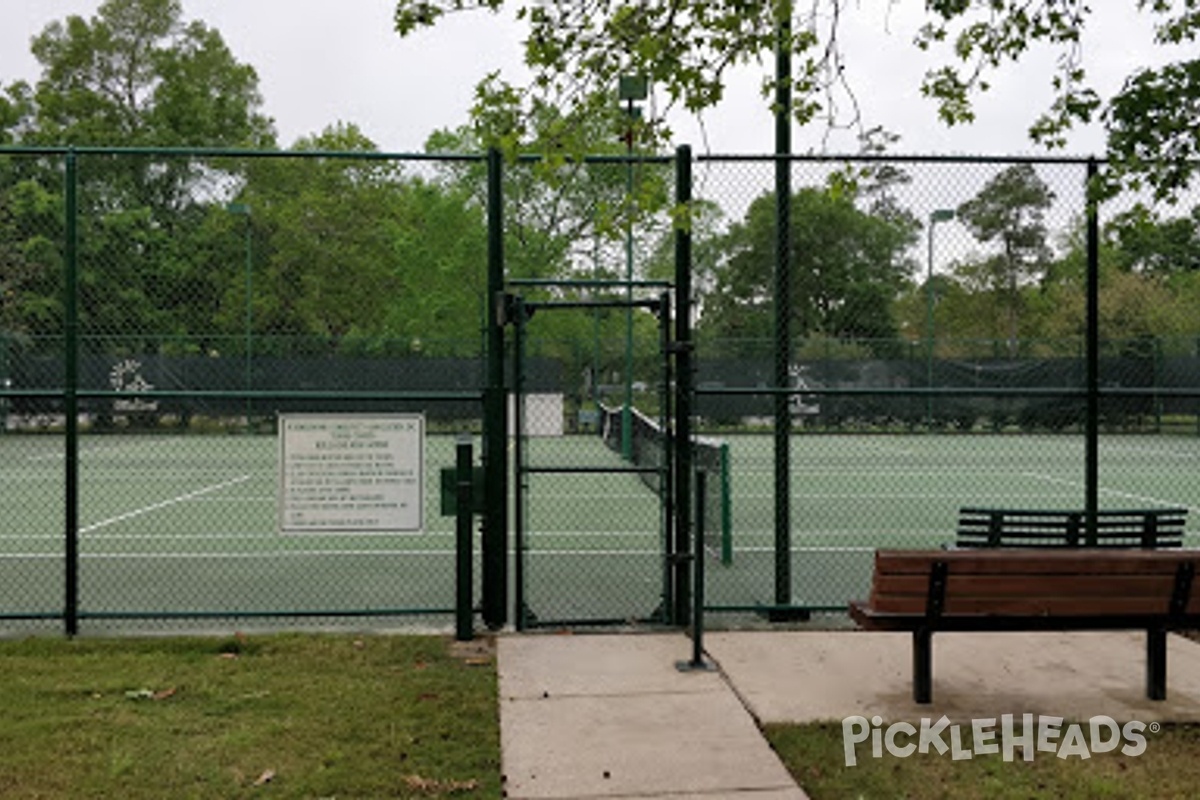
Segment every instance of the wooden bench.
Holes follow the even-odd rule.
[[[1147,630],[1146,692],[1150,700],[1166,698],[1166,633],[1172,630],[1200,627],[1200,597],[1191,592],[1200,550],[1066,549],[1002,549],[913,551],[877,550],[870,600],[850,603],[849,613],[864,629],[913,632],[913,695],[917,704],[932,702],[932,634],[945,631],[1012,631]]]
[[[1181,548],[1188,512],[1187,508],[1167,508],[1128,510],[1104,510],[1097,512],[1095,536],[1087,531],[1087,514],[1081,511],[1035,510],[1011,510],[968,507],[960,509],[955,544],[958,548],[1035,547],[1108,547]]]

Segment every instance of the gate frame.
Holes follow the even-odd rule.
[[[659,495],[660,540],[663,575],[659,606],[647,617],[638,621],[671,625],[687,623],[679,619],[680,593],[678,542],[676,531],[676,436],[671,387],[673,382],[671,325],[672,321],[671,283],[666,281],[551,280],[515,279],[508,282],[513,289],[539,287],[582,288],[660,289],[658,297],[637,299],[561,301],[528,301],[519,294],[505,294],[506,316],[514,328],[512,392],[514,399],[513,463],[515,487],[514,510],[514,626],[519,632],[542,624],[575,626],[620,624],[629,620],[606,618],[539,621],[526,602],[526,507],[529,488],[526,478],[527,474],[633,474],[658,473],[661,484]],[[661,368],[660,418],[665,434],[663,463],[657,467],[530,467],[526,462],[525,437],[525,361],[526,325],[538,310],[576,310],[602,308],[647,308],[659,319]]]

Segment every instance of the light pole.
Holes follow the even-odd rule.
[[[625,394],[622,412],[622,455],[627,461],[632,459],[632,410],[633,358],[632,351],[633,329],[633,235],[632,202],[634,183],[632,158],[634,151],[634,123],[640,116],[640,108],[636,105],[636,101],[644,101],[648,96],[648,80],[643,76],[620,76],[618,98],[626,104],[627,127],[626,132],[627,158],[626,185],[627,201],[630,205],[626,226],[625,260],[626,296],[627,302],[625,356]]]
[[[230,214],[245,216],[244,238],[245,316],[245,344],[244,348],[245,370],[245,388],[247,393],[251,390],[252,380],[252,324],[253,320],[252,307],[252,249],[251,208],[247,203],[234,202],[227,205],[226,209]],[[250,398],[248,393],[246,398],[247,416],[247,425],[250,425]]]
[[[932,431],[933,423],[932,404],[934,345],[934,291],[932,282],[934,259],[934,231],[937,223],[952,221],[955,217],[955,211],[951,209],[936,209],[930,215],[928,229],[928,254],[926,287],[927,303],[926,326],[927,386],[927,427]]]

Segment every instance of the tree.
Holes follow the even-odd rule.
[[[917,229],[906,222],[874,216],[857,208],[851,194],[807,187],[793,195],[791,250],[793,294],[788,300],[796,335],[847,339],[894,340],[897,330],[892,304],[903,283],[916,267],[905,251],[915,240]],[[765,194],[753,201],[743,221],[731,227],[723,242],[724,258],[716,270],[716,289],[706,303],[701,324],[709,335],[728,338],[764,338],[770,335],[774,262],[774,195]]]
[[[180,0],[106,0],[90,20],[77,16],[50,23],[33,41],[31,49],[43,71],[33,90],[21,81],[7,88],[8,103],[21,109],[20,126],[9,118],[7,128],[24,127],[23,143],[43,145],[182,146],[256,146],[273,143],[271,123],[261,112],[256,70],[235,60],[219,33],[199,21],[183,22]]]
[[[982,261],[959,266],[959,274],[978,286],[991,292],[1005,312],[1010,350],[1015,351],[1019,337],[1019,320],[1021,304],[1021,287],[1027,282],[1040,276],[1050,258],[1044,214],[1053,202],[1054,195],[1029,164],[1018,164],[1004,170],[989,181],[976,196],[959,207],[956,214],[982,243],[998,243],[1000,251]]]
[[[342,156],[255,160],[248,165],[246,187],[235,199],[248,210],[253,242],[251,317],[255,336],[279,340],[316,342],[322,351],[364,350],[401,347],[406,350],[428,352],[439,340],[464,339],[474,343],[484,310],[483,271],[486,260],[486,231],[483,214],[466,191],[405,174],[401,162],[371,157],[377,147],[353,125],[337,125],[295,144],[298,151],[346,153]],[[241,259],[217,255],[212,271],[224,286],[215,322],[228,336],[244,330],[246,311],[245,281],[239,280]],[[224,219],[225,241],[236,242],[229,213],[214,209]]]
[[[233,57],[218,32],[197,21],[184,22],[179,0],[106,0],[91,19],[75,16],[47,25],[30,48],[43,69],[34,87],[20,81],[5,88],[0,106],[0,141],[30,145],[153,146],[205,145],[210,146],[257,145],[273,143],[272,123],[261,114],[256,72]],[[207,243],[196,237],[217,183],[236,180],[239,165],[229,160],[220,165],[186,157],[112,156],[85,152],[78,157],[79,293],[82,332],[124,350],[151,351],[206,325],[216,299],[209,276],[198,273]],[[0,198],[15,216],[8,227],[18,234],[26,272],[20,309],[5,316],[12,328],[33,333],[56,333],[61,328],[62,255],[60,222],[47,218],[46,207],[62,212],[62,164],[48,158],[13,158],[4,164],[8,188]]]
[[[1117,215],[1105,225],[1104,238],[1120,252],[1120,267],[1128,271],[1166,276],[1200,271],[1200,206],[1195,207],[1189,215],[1165,219],[1157,212],[1139,204],[1132,209]]]
[[[667,98],[659,118],[647,121],[660,142],[669,137],[662,118],[674,106],[698,113],[717,104],[724,95],[728,70],[733,66],[759,62],[777,46],[791,53],[795,71],[788,82],[794,115],[801,124],[823,119],[830,125],[848,122],[838,114],[839,99],[850,93],[850,122],[860,122],[852,90],[845,81],[839,35],[844,19],[859,9],[851,0],[817,0],[803,5],[792,0],[593,0],[585,4],[566,0],[396,0],[395,29],[405,37],[455,11],[512,7],[528,27],[524,58],[533,78],[523,90],[491,77],[492,92],[485,93],[492,117],[517,136],[524,131],[532,101],[563,108],[597,110],[597,89],[614,85],[619,74],[644,74],[663,90]],[[1058,69],[1048,77],[1055,99],[1030,126],[1030,138],[1048,147],[1062,146],[1070,127],[1099,118],[1107,127],[1111,184],[1147,182],[1163,197],[1174,193],[1191,178],[1200,151],[1200,59],[1185,59],[1160,68],[1134,68],[1120,90],[1105,99],[1089,83],[1081,61],[1093,5],[1083,0],[927,0],[917,48],[944,54],[944,64],[928,71],[920,90],[936,101],[940,118],[950,125],[973,120],[973,99],[988,90],[991,72],[1025,56],[1035,45],[1046,45],[1058,52]],[[1155,18],[1158,45],[1194,43],[1200,30],[1195,0],[1136,0],[1137,10]],[[776,87],[773,79],[767,81],[763,93],[773,99]]]

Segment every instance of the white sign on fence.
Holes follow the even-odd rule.
[[[412,414],[378,415],[291,414],[279,416],[280,531],[284,533],[371,533],[420,532],[423,528],[424,416]]]

